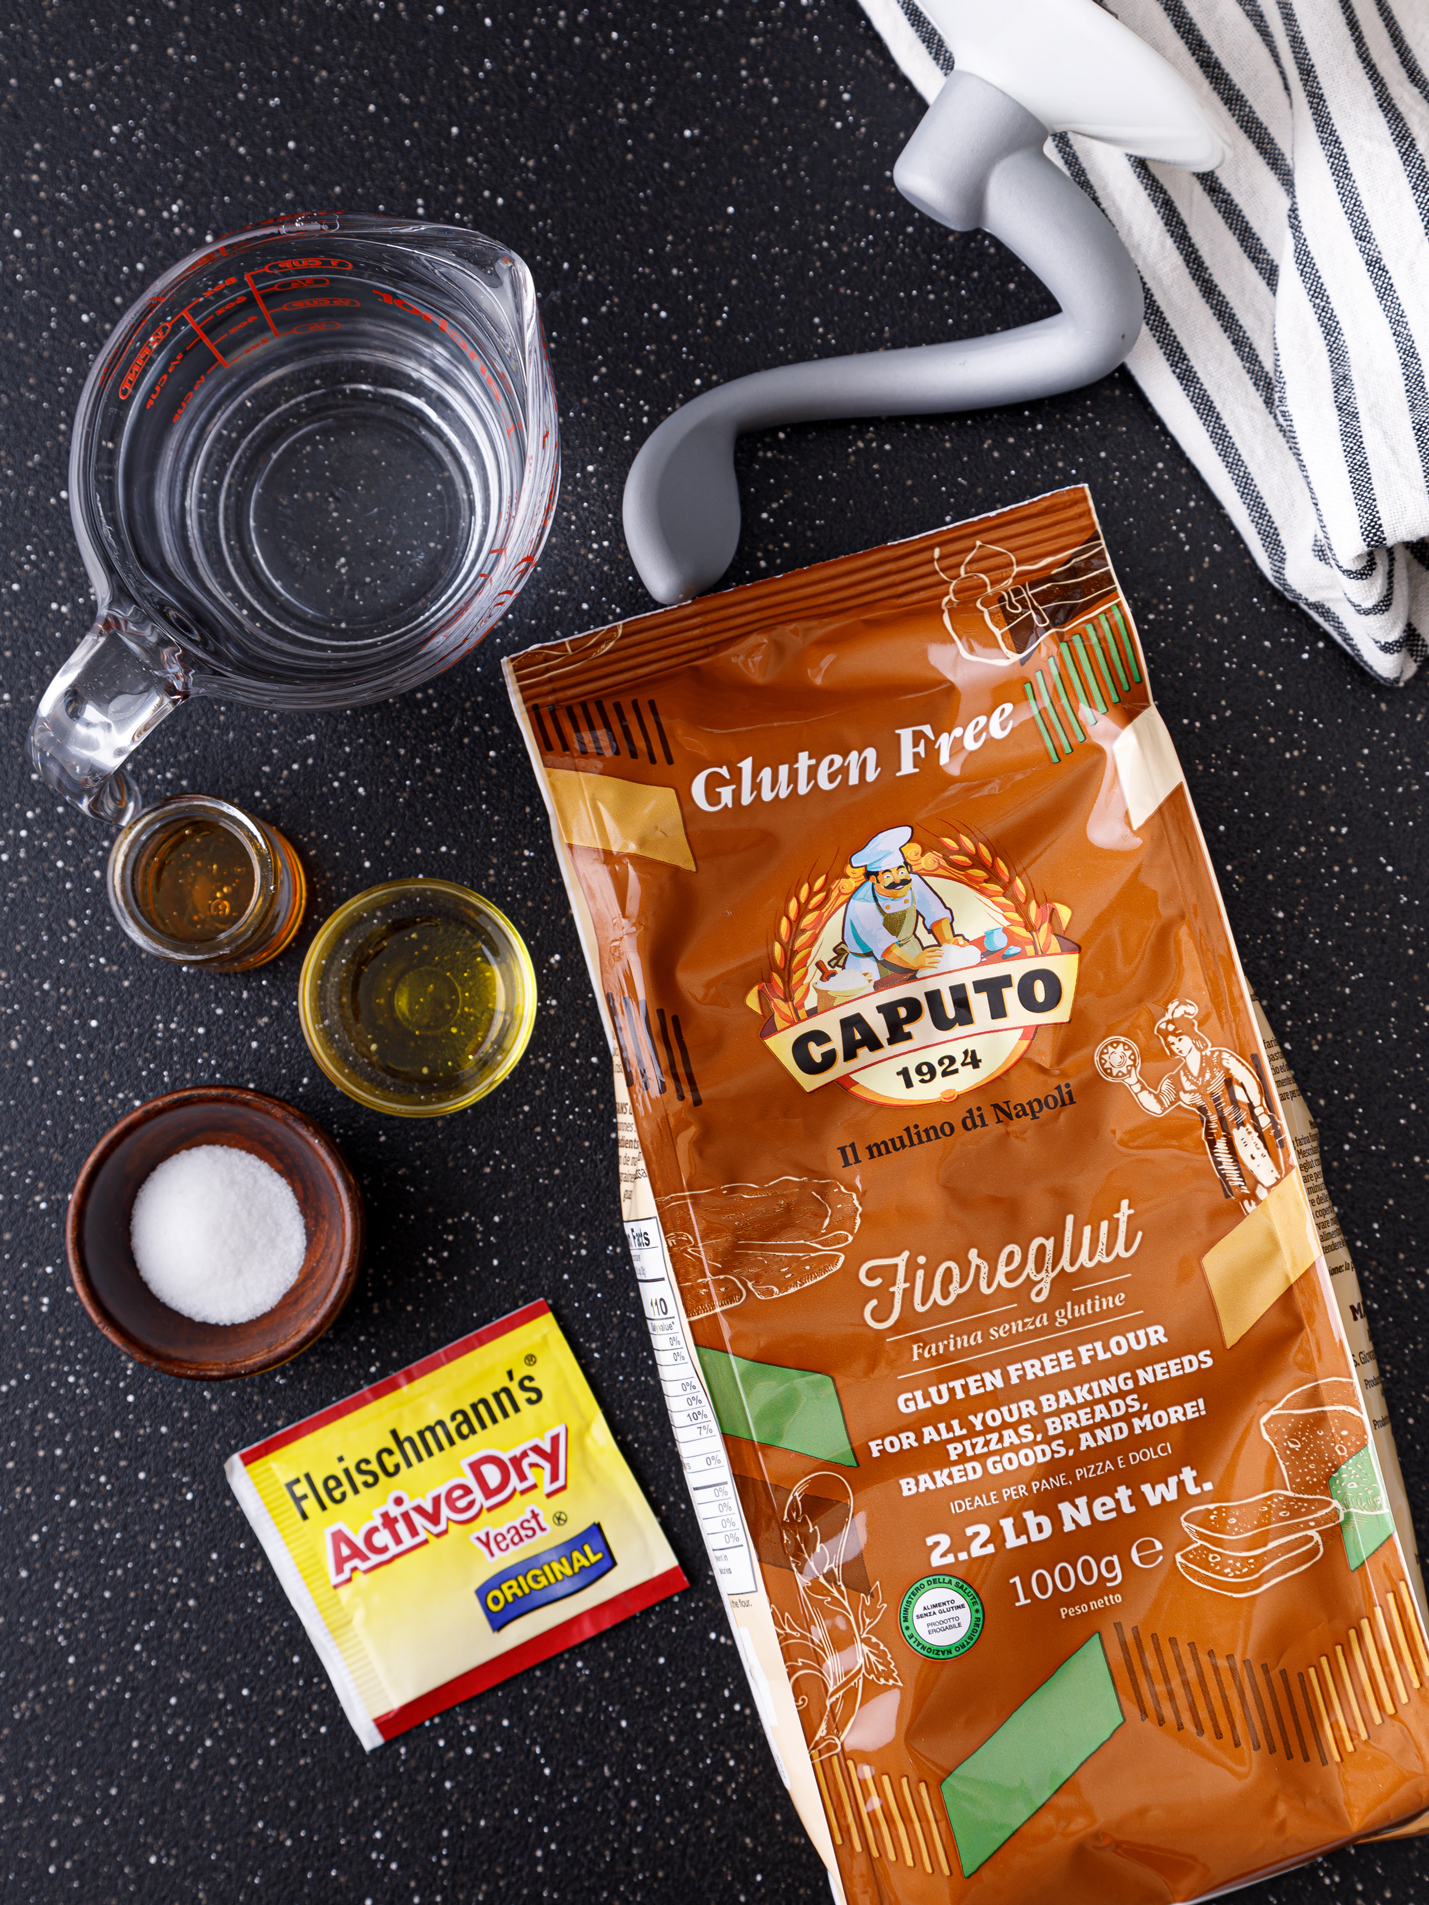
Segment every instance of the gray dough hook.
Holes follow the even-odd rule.
[[[1046,286],[1061,307],[1056,316],[989,336],[791,364],[755,373],[711,389],[667,417],[643,445],[628,475],[623,502],[624,529],[632,560],[651,595],[667,604],[712,588],[733,560],[742,525],[733,448],[739,434],[813,420],[969,411],[1057,394],[1100,379],[1127,357],[1142,327],[1143,301],[1140,275],[1112,225],[1044,151],[1051,130],[1069,129],[1197,171],[1218,163],[1223,149],[1190,89],[1158,55],[1088,0],[923,0],[958,61],[894,166],[894,185],[914,206],[955,231],[982,228],[1000,239]]]

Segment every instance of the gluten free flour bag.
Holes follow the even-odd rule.
[[[1321,1235],[1243,976],[1189,796],[1086,492],[1076,488],[967,524],[530,651],[507,665],[615,1053],[624,1214],[676,1436],[757,1704],[799,1811],[847,1900],[1110,1905],[1203,1898],[1429,1808],[1429,1660],[1415,1587],[1339,1308]]]

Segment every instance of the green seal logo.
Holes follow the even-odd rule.
[[[979,1597],[970,1584],[952,1575],[935,1574],[916,1581],[904,1595],[900,1610],[900,1628],[906,1642],[918,1653],[930,1659],[949,1660],[966,1652],[977,1640],[984,1625],[984,1610]]]

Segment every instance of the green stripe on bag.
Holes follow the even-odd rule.
[[[697,1345],[697,1355],[722,1433],[857,1468],[834,1380],[824,1373],[758,1362]]]
[[[941,1788],[965,1878],[970,1876],[994,1853],[1112,1736],[1124,1718],[1099,1633],[1074,1653],[1004,1721],[988,1740],[948,1775]]]
[[[1395,1531],[1395,1524],[1387,1505],[1372,1445],[1368,1444],[1329,1477],[1327,1491],[1345,1510],[1340,1529],[1349,1568],[1356,1571]]]

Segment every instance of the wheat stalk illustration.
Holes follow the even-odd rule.
[[[846,1546],[853,1523],[853,1496],[844,1477],[826,1471],[804,1478],[791,1493],[783,1514],[782,1535],[798,1588],[800,1606],[797,1617],[775,1610],[776,1628],[797,1706],[803,1714],[815,1700],[823,1705],[810,1740],[810,1754],[816,1760],[837,1754],[870,1685],[887,1689],[903,1685],[889,1648],[873,1631],[886,1611],[880,1586],[865,1595],[850,1592],[842,1578]],[[809,1515],[803,1500],[814,1483],[835,1485],[845,1511],[838,1534],[825,1540]]]

